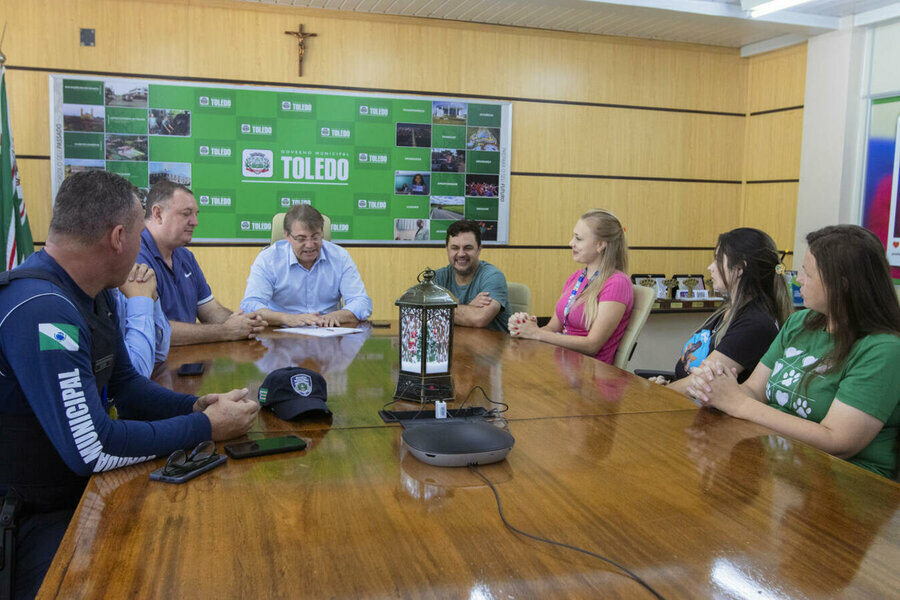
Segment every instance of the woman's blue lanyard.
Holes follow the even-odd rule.
[[[583,283],[587,273],[587,268],[585,268],[572,290],[564,310],[564,317],[562,329],[563,334],[567,334],[567,322],[570,311],[579,292],[582,283]],[[592,281],[598,276],[599,271],[595,271],[592,277],[588,280],[588,284],[585,288],[589,286]]]

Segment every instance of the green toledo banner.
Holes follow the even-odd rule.
[[[273,215],[299,203],[309,203],[331,218],[333,239],[351,243],[442,243],[448,225],[462,217],[480,222],[485,243],[508,243],[511,104],[406,96],[364,96],[293,89],[209,85],[109,78],[97,79],[50,75],[54,124],[51,136],[52,183],[54,192],[65,177],[80,170],[101,169],[118,173],[145,190],[163,178],[191,187],[200,207],[200,225],[195,229],[194,242],[269,241]]]

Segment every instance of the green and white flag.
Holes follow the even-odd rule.
[[[71,324],[49,323],[41,323],[38,325],[39,333],[39,346],[40,350],[60,350],[77,351],[79,347],[78,344],[78,326]]]
[[[33,241],[26,213],[13,146],[5,78],[5,68],[0,67],[0,241],[5,249],[5,261],[0,271],[9,270],[21,263],[25,258],[33,252]]]

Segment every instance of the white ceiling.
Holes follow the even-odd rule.
[[[741,8],[741,0],[407,0],[241,0],[250,2],[299,7],[441,19],[596,34],[623,36],[741,48],[744,54],[751,54],[803,41],[809,37],[850,25],[866,26],[887,20],[900,19],[900,0],[818,0],[757,19],[751,19]]]

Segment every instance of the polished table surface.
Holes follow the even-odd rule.
[[[651,598],[651,593],[602,560],[517,535],[502,525],[492,491],[471,469],[430,467],[410,456],[401,442],[399,425],[385,425],[376,413],[391,398],[396,381],[398,357],[396,328],[337,338],[313,338],[271,332],[258,341],[175,348],[156,380],[177,390],[201,393],[247,386],[254,394],[267,371],[296,364],[325,374],[333,418],[286,422],[262,411],[250,435],[254,438],[296,433],[310,442],[304,452],[237,460],[180,486],[149,481],[148,473],[162,464],[162,459],[93,476],[38,597],[85,598]],[[506,425],[517,441],[506,461],[479,468],[496,486],[508,521],[519,529],[604,555],[635,572],[666,598],[884,598],[900,596],[900,485],[759,427],[698,407],[676,394],[589,358],[550,346],[481,330],[455,329],[453,371],[458,404],[475,384],[508,406]],[[173,376],[178,364],[204,360],[207,373],[195,378]],[[491,406],[476,392],[468,405]]]

